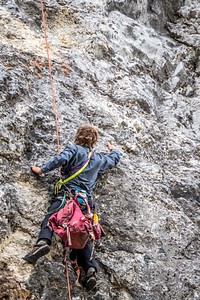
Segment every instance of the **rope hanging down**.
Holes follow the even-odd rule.
[[[42,20],[44,32],[44,36],[46,45],[47,55],[49,71],[50,81],[51,88],[54,111],[56,126],[56,137],[57,141],[58,153],[60,153],[60,143],[59,134],[58,121],[57,108],[55,95],[55,91],[53,81],[52,70],[50,56],[49,52],[49,48],[47,36],[47,28],[45,19],[44,8],[43,0],[40,0],[42,16]]]
[[[45,18],[44,9],[43,0],[40,0],[42,16],[42,20],[44,32],[44,36],[46,45],[47,54],[49,71],[50,81],[53,102],[55,119],[56,123],[56,135],[57,141],[58,153],[60,153],[60,143],[58,126],[58,122],[57,107],[56,103],[54,87],[53,80],[51,63],[49,51],[49,48],[47,36],[47,29]],[[68,266],[66,258],[66,254],[65,256],[65,268],[68,286],[68,296],[69,300],[71,300],[71,293],[69,277],[69,273]],[[61,178],[61,173],[60,176]]]

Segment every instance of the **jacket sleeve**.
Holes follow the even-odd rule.
[[[76,153],[77,152],[76,147],[72,146],[67,146],[62,152],[51,159],[45,164],[41,167],[42,173],[45,173],[57,168],[61,167],[62,165],[67,164],[67,163]]]
[[[102,164],[99,172],[101,173],[104,172],[113,167],[116,166],[120,159],[121,154],[119,150],[113,149],[110,153],[106,155],[102,155]]]

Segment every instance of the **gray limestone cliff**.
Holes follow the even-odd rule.
[[[44,0],[45,13],[59,123],[59,130],[62,147],[71,142],[76,129],[81,124],[90,122],[99,128],[100,138],[96,150],[106,151],[105,143],[110,140],[122,151],[123,156],[117,168],[99,177],[94,191],[100,220],[108,235],[96,243],[95,252],[99,266],[98,285],[95,291],[88,293],[82,289],[74,286],[75,275],[69,264],[72,299],[133,300],[200,300],[200,240],[199,236],[200,218],[200,71],[200,5],[198,0],[101,0]],[[41,20],[40,0],[1,0],[0,13],[0,63],[1,138],[0,165],[1,170],[0,209],[0,299],[18,300],[65,300],[68,294],[61,245],[55,236],[51,251],[47,256],[40,259],[34,268],[21,259],[33,246],[39,231],[40,224],[52,195],[53,183],[58,175],[56,171],[37,178],[30,171],[30,164],[40,165],[57,153],[55,124],[44,35]]]

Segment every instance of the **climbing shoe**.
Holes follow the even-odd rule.
[[[86,290],[90,291],[90,290],[94,289],[97,283],[96,274],[96,272],[95,268],[91,267],[90,267],[87,272],[86,277]]]
[[[23,258],[23,259],[32,264],[35,264],[38,259],[43,256],[49,253],[50,249],[50,247],[47,243],[46,240],[40,240],[33,248],[33,250],[24,257]]]

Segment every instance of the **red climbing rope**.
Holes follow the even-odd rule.
[[[49,51],[49,48],[47,36],[47,29],[45,18],[44,9],[43,0],[40,0],[42,16],[43,27],[44,31],[44,38],[45,38],[47,54],[49,71],[50,80],[52,95],[54,110],[55,119],[56,123],[56,134],[58,150],[58,153],[60,153],[60,142],[59,135],[58,122],[57,107],[56,103],[54,87],[53,80],[51,63]],[[71,292],[69,276],[68,264],[67,263],[66,254],[64,257],[65,267],[65,269],[68,286],[68,299],[71,300],[72,300],[71,296]],[[61,178],[61,173],[60,176]]]
[[[49,71],[50,80],[52,95],[53,104],[54,108],[54,112],[56,124],[56,137],[57,141],[58,153],[60,153],[60,144],[58,122],[57,108],[55,94],[53,79],[52,72],[51,61],[50,59],[49,48],[47,36],[47,28],[45,19],[44,8],[43,0],[40,0],[42,16],[42,20],[44,32],[44,36],[46,45],[47,55]]]
[[[65,269],[67,281],[68,287],[68,294],[69,300],[73,299],[71,297],[71,290],[70,286],[69,273],[67,260],[66,256],[66,252],[65,251],[64,257]]]

